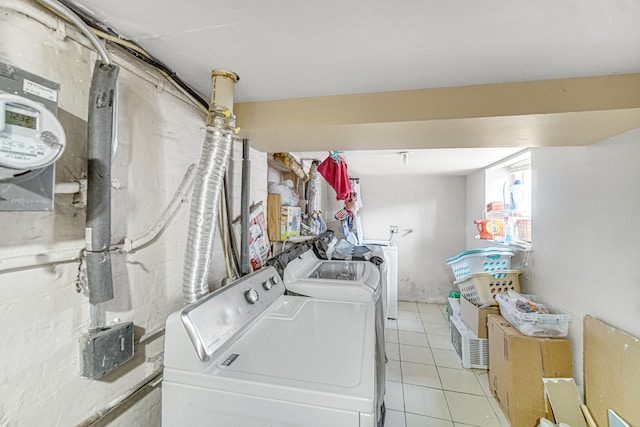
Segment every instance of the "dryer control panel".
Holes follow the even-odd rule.
[[[183,309],[181,319],[200,360],[209,360],[216,352],[224,350],[225,343],[232,342],[235,334],[240,334],[256,319],[284,294],[285,290],[283,283],[275,268],[267,267],[250,274],[204,297],[199,301]]]

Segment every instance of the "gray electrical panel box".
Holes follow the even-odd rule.
[[[41,169],[32,170],[10,179],[0,181],[0,211],[53,211],[53,204],[55,177],[55,165],[52,164]],[[18,95],[39,103],[53,113],[57,115],[57,105],[59,84],[53,82],[2,62],[0,62],[0,92]]]
[[[82,376],[91,379],[98,379],[133,358],[134,352],[134,333],[133,322],[125,322],[94,333],[90,333],[81,337],[82,365]]]

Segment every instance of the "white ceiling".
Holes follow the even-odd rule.
[[[210,73],[213,68],[231,69],[241,77],[236,89],[236,102],[243,102],[376,92],[640,72],[640,0],[483,0],[328,0],[316,1],[282,0],[275,2],[255,0],[185,0],[177,2],[152,0],[72,0],[123,35],[137,42],[208,99],[211,85]],[[459,151],[454,157],[460,166],[452,166],[451,171],[473,169],[473,163],[465,163]],[[423,154],[416,154],[408,168],[415,168]],[[389,153],[383,163],[391,164],[398,150]],[[445,153],[424,154],[426,159],[436,159]],[[475,153],[469,159],[477,159],[476,168],[485,160]],[[444,159],[431,164],[434,169],[443,167]],[[385,155],[377,151],[369,161]]]
[[[235,71],[241,78],[236,94],[239,102],[440,87],[638,72],[640,68],[640,2],[636,0],[482,0],[328,0],[316,1],[282,0],[277,2],[242,0],[227,1],[207,0],[160,1],[154,0],[72,0],[85,7],[122,34],[134,40],[175,71],[207,98],[210,92],[210,72],[214,67]]]

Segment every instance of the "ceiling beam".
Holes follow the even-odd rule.
[[[242,137],[251,138],[253,146],[264,151],[307,151],[331,149],[453,148],[461,147],[587,145],[640,126],[640,73],[632,74],[429,89],[243,103],[234,105]]]

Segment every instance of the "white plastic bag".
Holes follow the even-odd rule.
[[[268,192],[271,194],[279,194],[281,206],[298,206],[299,198],[298,194],[291,188],[289,186],[282,184],[271,182],[268,187]]]

